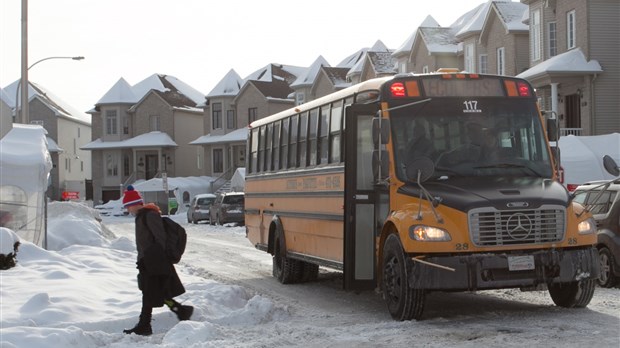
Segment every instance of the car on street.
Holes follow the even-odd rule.
[[[601,267],[598,281],[600,286],[605,287],[612,287],[619,283],[620,279],[620,178],[613,181],[597,181],[591,182],[578,186],[574,193],[574,201],[578,202],[587,207],[592,214],[597,223],[597,247],[599,254]]]
[[[216,224],[221,225],[234,222],[240,225],[244,225],[244,206],[245,196],[243,192],[228,192],[219,194],[210,210],[210,224],[212,225]]]
[[[210,210],[212,205],[216,198],[216,195],[208,193],[206,194],[198,194],[194,196],[190,203],[188,207],[187,214],[187,219],[188,223],[193,223],[195,224],[201,221],[210,220]]]

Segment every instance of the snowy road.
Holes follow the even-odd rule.
[[[287,346],[320,347],[428,347],[439,346],[480,347],[484,346],[609,347],[620,347],[620,289],[597,288],[591,304],[585,309],[567,309],[554,306],[547,292],[521,292],[517,290],[501,290],[472,293],[431,293],[427,298],[425,313],[421,321],[397,322],[392,320],[380,295],[374,292],[350,293],[342,290],[342,274],[322,268],[317,282],[282,286],[271,275],[271,256],[254,248],[246,239],[244,228],[186,224],[184,218],[178,217],[177,221],[184,223],[188,232],[188,248],[178,268],[180,273],[214,280],[223,283],[241,286],[250,294],[268,298],[286,314],[284,318],[249,326],[245,324],[229,329],[227,342],[232,346],[262,347]],[[133,232],[132,218],[114,218],[107,225],[118,237]]]

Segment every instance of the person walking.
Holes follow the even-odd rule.
[[[184,293],[185,289],[179,278],[173,265],[168,259],[165,253],[166,243],[166,233],[161,216],[161,211],[158,206],[152,203],[145,204],[139,192],[129,185],[122,199],[123,205],[131,215],[135,216],[135,235],[137,252],[138,286],[142,293],[142,307],[138,322],[134,328],[123,330],[125,334],[134,334],[146,336],[152,334],[151,320],[153,307],[161,307],[165,304],[170,310],[176,314],[179,320],[189,320],[194,310],[193,306],[183,305],[172,299]]]

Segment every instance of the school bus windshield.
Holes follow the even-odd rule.
[[[407,165],[417,158],[426,157],[432,160],[435,166],[431,180],[468,176],[526,176],[546,178],[552,178],[552,166],[541,123],[534,103],[520,99],[489,97],[466,98],[462,97],[448,98],[434,98],[427,102],[396,109],[390,112],[393,137],[394,156],[398,177],[403,181],[407,181]]]

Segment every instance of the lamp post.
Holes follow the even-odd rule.
[[[18,94],[20,90],[20,84],[23,88],[22,94],[22,115],[21,119],[22,123],[27,124],[29,121],[28,106],[28,85],[27,81],[22,85],[22,79],[20,79],[17,84],[15,102],[15,107],[16,119],[18,118],[19,108],[19,103]],[[82,56],[76,56],[72,57],[68,56],[51,56],[39,60],[29,66],[26,70],[29,70],[37,64],[47,60],[56,59],[61,59],[82,60],[86,58]]]

